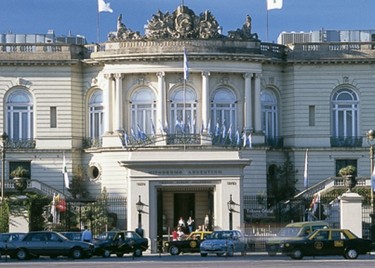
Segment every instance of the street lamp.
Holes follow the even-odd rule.
[[[232,200],[232,194],[230,194],[230,199],[227,203],[228,208],[229,212],[229,229],[232,230],[233,228],[233,212],[237,212],[235,210],[235,206],[238,204],[236,203]]]
[[[375,187],[374,189],[373,181],[375,178],[373,178],[374,166],[374,158],[375,150],[374,152],[375,138],[375,131],[374,129],[370,129],[367,133],[367,141],[370,147],[369,153],[370,155],[370,168],[371,188],[371,203],[372,213],[370,214],[371,220],[371,227],[370,232],[372,241],[375,241],[375,210],[374,193]]]
[[[138,228],[137,226],[136,231],[142,238],[143,236],[142,219],[142,213],[146,213],[143,210],[144,206],[146,206],[146,204],[142,203],[141,199],[141,195],[139,195],[139,199],[137,203],[136,202],[136,206],[138,213]]]
[[[4,131],[1,135],[2,149],[2,167],[1,184],[1,203],[4,199],[4,192],[5,174],[5,149],[6,141],[8,137],[7,133],[5,132]]]

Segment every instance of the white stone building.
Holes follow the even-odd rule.
[[[196,16],[186,7],[179,7],[172,15],[173,35],[168,35],[160,24],[149,24],[147,37],[133,32],[119,20],[117,32],[111,33],[109,42],[96,45],[40,44],[0,44],[0,100],[4,107],[0,111],[0,128],[8,134],[5,167],[5,182],[12,181],[8,174],[16,166],[21,164],[30,168],[32,180],[49,186],[57,191],[67,193],[61,172],[63,152],[66,157],[70,177],[75,166],[82,165],[90,179],[86,184],[88,196],[96,196],[105,188],[110,196],[123,196],[127,198],[126,215],[120,219],[123,228],[134,229],[138,223],[136,203],[139,199],[147,206],[141,219],[146,236],[155,239],[163,226],[174,227],[179,217],[193,216],[199,226],[203,223],[205,215],[209,215],[212,227],[229,229],[229,216],[227,204],[231,196],[239,206],[233,216],[233,228],[240,228],[244,220],[243,201],[245,196],[270,192],[273,169],[288,160],[292,162],[296,171],[292,178],[297,180],[296,189],[304,190],[305,151],[309,150],[308,178],[310,186],[336,174],[339,169],[348,164],[356,165],[358,176],[370,176],[370,167],[365,132],[374,126],[375,79],[374,72],[375,55],[372,43],[296,45],[292,48],[261,42],[246,26],[225,36],[215,30],[220,28],[210,12]],[[184,47],[186,51],[188,66],[184,66]],[[158,13],[150,22],[157,21],[163,14]],[[183,24],[183,17],[192,24]]]

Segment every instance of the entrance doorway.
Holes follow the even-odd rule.
[[[185,224],[190,215],[194,220],[195,218],[195,193],[174,193],[174,222],[177,226],[177,224],[181,216],[185,221]]]

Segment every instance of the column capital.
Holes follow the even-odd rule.
[[[251,79],[253,75],[253,73],[247,72],[245,73],[243,73],[243,78],[248,79],[250,78]]]
[[[108,80],[114,79],[113,78],[113,74],[104,74],[104,78]]]
[[[165,72],[157,72],[156,75],[158,78],[162,78],[165,77]]]
[[[201,73],[202,77],[206,77],[210,76],[210,72],[208,71],[204,71]]]
[[[122,79],[124,76],[124,74],[122,73],[116,73],[113,75],[116,80]]]

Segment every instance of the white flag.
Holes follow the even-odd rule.
[[[107,3],[103,0],[98,0],[98,12],[108,12],[112,13],[113,11],[111,7],[110,8],[110,4],[109,2]]]
[[[267,0],[267,10],[277,9],[281,9],[283,5],[283,0]]]
[[[184,47],[184,80],[187,80],[189,76],[188,67],[188,62],[186,50]]]
[[[375,191],[375,168],[374,166],[373,171],[371,177],[371,185],[372,191]]]
[[[63,164],[62,171],[64,179],[64,183],[66,188],[69,189],[69,178],[68,176],[66,164],[65,153],[63,153]]]
[[[304,170],[304,187],[307,188],[308,188],[309,184],[308,177],[308,150],[307,148],[305,155]]]

